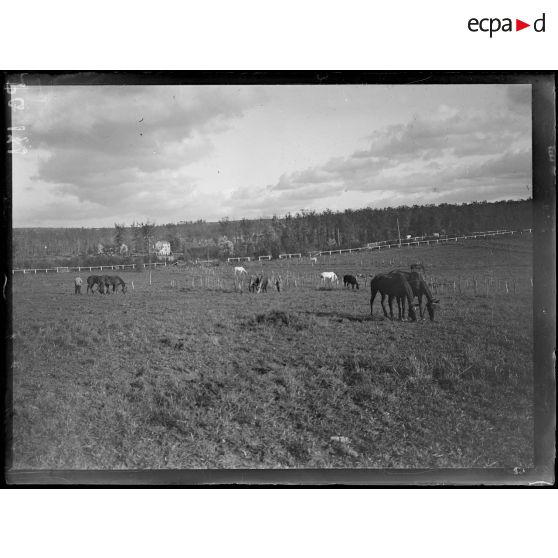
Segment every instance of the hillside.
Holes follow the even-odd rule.
[[[80,256],[97,254],[99,243],[107,254],[123,243],[133,252],[147,252],[147,244],[160,240],[170,241],[172,252],[182,253],[188,258],[215,258],[221,256],[254,256],[271,254],[275,257],[281,252],[307,252],[313,250],[338,249],[358,247],[374,241],[395,238],[409,234],[415,236],[436,233],[458,234],[493,229],[518,229],[532,227],[532,200],[521,201],[479,202],[457,205],[448,204],[377,209],[367,208],[335,212],[327,210],[321,213],[303,210],[293,215],[251,220],[231,220],[225,218],[218,222],[197,221],[165,224],[133,223],[129,226],[121,225],[121,235],[117,237],[115,228],[14,228],[13,233],[13,261],[15,266],[32,265],[41,260],[64,256]],[[232,244],[221,242],[225,236]]]

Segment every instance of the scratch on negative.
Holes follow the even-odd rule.
[[[432,77],[433,76],[428,76],[428,77],[421,79],[409,82],[406,84],[414,84],[423,82],[431,79]]]
[[[4,300],[6,300],[6,296],[5,291],[7,283],[7,275],[5,275],[5,277],[3,287],[3,296]]]

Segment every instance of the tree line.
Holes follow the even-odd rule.
[[[111,228],[21,228],[13,230],[12,251],[14,265],[57,258],[113,257],[124,258],[139,254],[151,257],[156,241],[168,241],[173,253],[186,259],[208,259],[235,256],[249,256],[270,255],[275,258],[281,253],[307,253],[311,251],[354,248],[378,241],[396,239],[407,235],[422,236],[436,234],[461,234],[484,230],[530,228],[532,224],[532,199],[515,201],[479,202],[464,204],[415,205],[381,209],[364,208],[355,210],[335,211],[327,210],[320,212],[303,209],[293,214],[289,213],[281,217],[232,220],[226,217],[217,222],[207,222],[203,220],[158,225],[151,222],[135,222],[128,226],[118,222]]]

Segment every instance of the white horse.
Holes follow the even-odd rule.
[[[234,275],[236,276],[240,276],[243,274],[247,274],[247,272],[245,268],[241,266],[239,266],[234,268]]]
[[[317,265],[317,259],[316,257],[312,257],[311,256],[310,261],[313,266],[316,262]]]
[[[333,272],[322,272],[320,276],[321,278],[321,283],[324,284],[328,282],[331,284],[335,283],[337,286],[339,282],[339,279],[337,275]]]

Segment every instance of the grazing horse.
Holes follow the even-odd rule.
[[[81,294],[81,289],[83,282],[83,281],[81,277],[77,277],[74,282],[75,288],[75,294]]]
[[[252,275],[250,278],[249,287],[249,292],[255,293],[260,283],[260,277],[256,275]]]
[[[238,266],[234,268],[234,275],[237,276],[242,276],[242,274],[247,274],[247,272],[245,268],[241,266]]]
[[[98,289],[98,290],[102,295],[104,292],[104,282],[103,282],[101,277],[96,275],[92,275],[87,278],[87,294],[89,294],[89,290],[93,295],[95,285],[97,285]]]
[[[434,299],[431,291],[426,282],[418,271],[413,271],[409,272],[403,271],[394,271],[389,274],[401,274],[406,278],[413,292],[413,298],[418,296],[418,306],[421,319],[424,319],[423,295],[426,299],[426,304],[425,306],[428,312],[430,320],[434,322],[435,305],[439,303],[439,299]],[[405,299],[402,297],[397,297],[397,300],[399,311],[405,313]]]
[[[119,287],[121,287],[122,294],[126,293],[127,289],[125,282],[118,276],[108,276],[108,280],[109,284],[112,288],[113,293],[117,292]]]
[[[333,272],[322,272],[320,276],[321,278],[321,283],[324,284],[327,282],[331,283],[329,284],[335,283],[337,286],[339,282],[338,276]]]
[[[344,286],[348,288],[350,285],[354,291],[355,285],[357,290],[359,289],[359,284],[355,276],[348,274],[343,276],[343,282]]]
[[[389,317],[385,305],[385,297],[389,297],[390,316],[393,320],[393,310],[392,305],[393,297],[406,297],[409,309],[409,317],[416,322],[416,316],[412,302],[414,296],[411,287],[404,274],[394,272],[389,274],[377,274],[371,281],[371,294],[370,305],[371,315],[373,315],[373,303],[377,293],[380,292],[381,296],[381,304],[385,317]],[[399,320],[403,317],[400,310],[399,315]]]
[[[310,261],[312,265],[317,264],[317,258],[315,257],[310,257]]]
[[[99,277],[104,287],[104,294],[110,294],[111,281],[111,277],[112,276],[104,275]]]
[[[265,292],[267,292],[267,288],[269,283],[269,278],[265,275],[264,275],[260,277],[260,279],[259,284],[257,290],[258,293]]]

